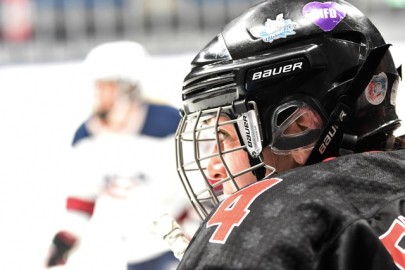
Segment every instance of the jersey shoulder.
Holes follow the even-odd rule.
[[[179,269],[202,269],[201,264],[208,267],[203,269],[270,269],[285,263],[284,259],[298,263],[305,269],[312,269],[318,258],[314,246],[322,246],[341,237],[352,226],[364,223],[366,229],[375,234],[376,225],[386,229],[391,221],[380,222],[379,211],[386,211],[392,216],[396,215],[394,208],[398,198],[405,198],[405,184],[401,177],[405,174],[405,150],[392,152],[356,154],[338,158],[332,161],[299,168],[277,175],[277,177],[258,182],[247,187],[227,198],[210,214],[196,235],[185,256]]]
[[[176,132],[179,122],[181,118],[178,109],[169,105],[158,104],[150,103],[148,106],[145,122],[140,134],[155,137],[159,137],[159,138],[168,136],[172,135]]]
[[[81,124],[75,132],[73,138],[71,145],[74,146],[80,141],[84,139],[92,136],[86,125],[86,122],[85,122]]]

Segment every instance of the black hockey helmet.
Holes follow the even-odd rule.
[[[312,152],[306,164],[318,162],[330,156],[337,156],[346,151],[363,151],[365,146],[375,149],[370,144],[375,136],[390,133],[398,127],[400,121],[395,111],[395,100],[399,77],[387,45],[378,30],[368,18],[356,8],[344,1],[321,2],[304,0],[269,0],[256,5],[228,24],[192,61],[192,71],[185,77],[182,94],[184,115],[176,137],[178,169],[193,203],[198,205],[200,213],[204,213],[203,201],[218,201],[214,186],[204,175],[206,192],[196,192],[189,181],[191,171],[204,172],[203,157],[196,146],[202,129],[196,123],[209,114],[226,114],[235,120],[235,126],[240,126],[238,120],[243,116],[248,119],[247,130],[238,129],[242,143],[251,156],[252,167],[265,166],[260,158],[260,151],[269,145],[275,151],[286,152],[303,147],[311,147]],[[298,136],[285,136],[283,126],[295,113],[307,109],[316,112],[322,125]],[[189,159],[185,153],[191,150],[195,152]],[[186,147],[187,142],[192,142],[194,147]],[[255,138],[256,142],[251,146],[250,138]]]

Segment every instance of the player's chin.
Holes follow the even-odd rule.
[[[223,193],[223,184],[217,184],[222,180],[214,179],[208,179],[209,184],[210,184],[213,189],[213,191],[217,194],[219,193]]]

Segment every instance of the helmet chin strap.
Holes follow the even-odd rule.
[[[265,177],[266,170],[264,166],[262,166],[258,168],[252,171],[252,172],[255,176],[258,181],[261,180],[263,180]],[[252,167],[257,165],[261,163],[261,160],[258,158],[254,158],[249,154],[248,154],[250,166]]]
[[[348,129],[348,125],[353,118],[355,105],[357,100],[363,92],[372,78],[376,69],[390,46],[390,44],[386,44],[371,50],[367,58],[352,81],[343,95],[339,99],[319,139],[309,157],[306,163],[306,165],[314,164],[332,156],[348,154],[353,153],[357,142],[357,136],[351,135]]]

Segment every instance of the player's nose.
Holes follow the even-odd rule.
[[[227,176],[226,171],[222,162],[219,156],[218,155],[214,155],[216,156],[210,158],[207,168],[207,177],[212,183],[217,182],[222,179],[223,179]]]

